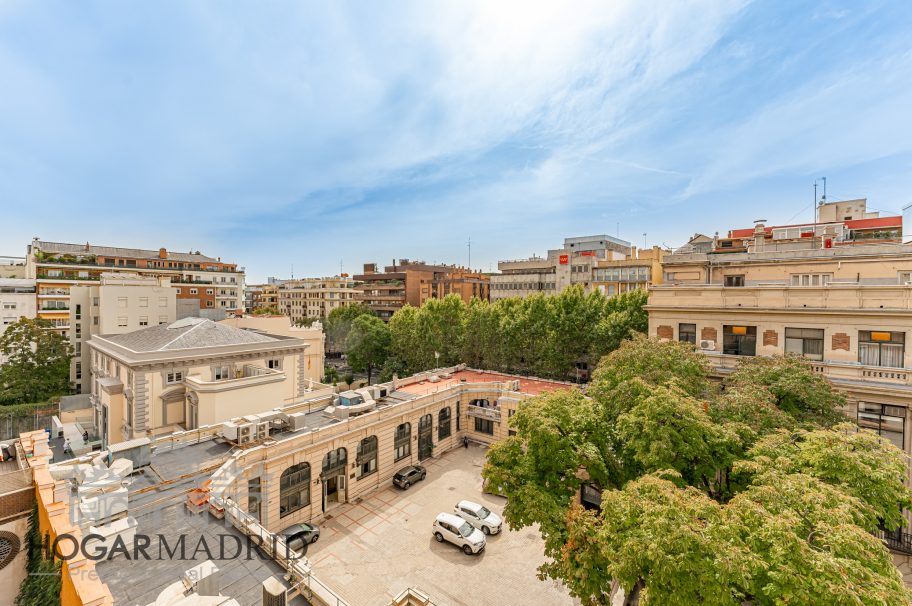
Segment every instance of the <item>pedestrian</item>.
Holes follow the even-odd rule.
[[[63,454],[67,454],[71,453],[71,447],[69,438],[65,438],[63,445]]]
[[[467,436],[464,436],[463,441],[464,448],[468,449],[469,441]]]
[[[87,443],[89,440],[89,435],[87,430],[84,430],[83,437],[84,442]]]

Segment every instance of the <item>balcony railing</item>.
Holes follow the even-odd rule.
[[[826,309],[856,312],[867,310],[881,311],[898,310],[906,311],[912,309],[912,298],[909,285],[862,285],[855,283],[834,283],[824,286],[790,286],[775,284],[768,284],[737,287],[727,287],[720,285],[658,285],[651,288],[648,305],[653,308],[663,307],[705,309],[743,309],[784,310]]]
[[[901,532],[895,532],[880,530],[874,534],[883,541],[886,546],[892,551],[909,555],[912,555],[912,534]]]
[[[38,274],[37,278],[42,280],[79,281],[99,281],[101,277],[98,275],[78,276],[68,275],[55,276],[47,274]]]
[[[472,405],[467,405],[467,414],[471,417],[476,417],[501,422],[501,411],[497,408],[490,408]]]
[[[830,360],[822,361],[809,361],[812,369],[816,372],[834,381],[869,381],[901,385],[912,385],[912,369],[870,366],[858,363]],[[741,356],[709,351],[705,353],[712,367],[718,372],[725,374],[734,370],[746,356]]]

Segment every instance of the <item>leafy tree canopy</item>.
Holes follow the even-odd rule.
[[[509,422],[517,434],[491,447],[482,475],[508,498],[504,517],[514,528],[537,524],[544,538],[546,561],[539,573],[562,580],[586,605],[608,604],[612,583],[618,582],[631,600],[649,604],[908,604],[911,600],[886,548],[871,532],[880,525],[896,529],[912,494],[904,484],[907,457],[892,444],[849,423],[831,424],[843,400],[802,361],[783,357],[745,363],[719,390],[710,380],[705,360],[686,345],[634,336],[602,360],[587,396],[566,390],[526,400]],[[576,502],[583,483],[601,491],[601,511],[584,511]]]
[[[352,369],[358,372],[367,372],[367,378],[369,384],[374,369],[381,367],[389,356],[390,340],[390,329],[384,322],[374,315],[360,315],[354,319],[346,341],[346,354]]]
[[[0,402],[10,404],[43,401],[55,396],[66,394],[70,391],[69,372],[73,349],[63,334],[50,329],[54,326],[49,321],[42,319],[21,318],[8,326],[0,338],[0,352],[7,360],[0,368]]]

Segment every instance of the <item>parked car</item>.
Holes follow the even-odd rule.
[[[484,549],[487,544],[483,533],[458,516],[448,513],[439,513],[434,521],[433,528],[434,537],[439,542],[448,541],[460,547],[465,554],[470,555],[478,553]]]
[[[393,483],[403,489],[407,489],[413,484],[426,478],[426,469],[420,465],[411,465],[399,470],[393,477]]]
[[[317,542],[320,536],[320,528],[315,525],[307,523],[299,523],[291,526],[278,533],[285,541],[289,548],[302,554],[306,553],[307,546]]]
[[[482,531],[485,535],[492,534],[498,534],[502,529],[502,519],[497,515],[484,506],[474,502],[466,500],[461,500],[454,508],[454,513],[458,516],[466,521],[474,527]]]

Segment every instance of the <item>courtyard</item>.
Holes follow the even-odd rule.
[[[480,503],[501,515],[506,499],[482,493],[481,469],[486,451],[483,446],[471,445],[468,449],[459,448],[423,463],[427,468],[427,479],[404,491],[392,486],[377,491],[359,503],[341,505],[331,511],[331,518],[323,521],[320,540],[309,548],[307,556],[312,562],[315,575],[336,591],[353,606],[386,606],[393,597],[406,588],[419,589],[429,595],[436,606],[473,606],[488,604],[500,606],[553,605],[571,605],[576,603],[563,586],[553,581],[538,581],[535,570],[544,561],[542,541],[535,527],[516,531],[505,528],[501,534],[488,537],[487,548],[478,555],[467,556],[451,543],[437,543],[432,536],[432,524],[438,512],[451,512],[458,500],[467,499]]]

